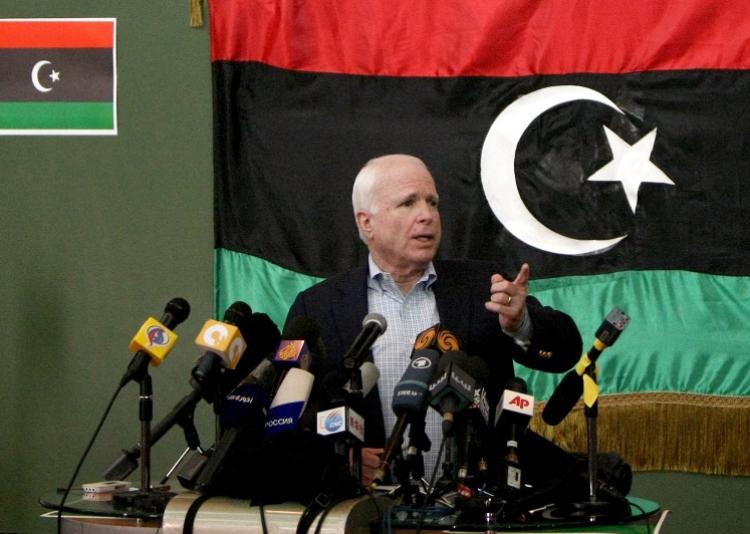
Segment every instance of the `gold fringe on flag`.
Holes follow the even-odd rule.
[[[190,26],[194,28],[198,28],[203,26],[204,22],[203,15],[203,0],[190,0]]]
[[[618,452],[635,471],[676,471],[728,475],[750,475],[750,397],[704,395],[684,393],[636,393],[600,396],[597,425],[598,452]],[[546,403],[538,403],[530,428],[570,452],[585,452],[587,448],[587,422],[583,410],[583,402],[579,401],[569,415],[557,426],[549,426],[542,421],[541,412]]]

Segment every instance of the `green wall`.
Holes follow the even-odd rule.
[[[42,520],[38,497],[67,483],[129,360],[128,341],[148,315],[160,316],[166,302],[177,295],[186,298],[193,308],[189,319],[176,330],[183,338],[163,366],[153,370],[156,421],[190,390],[187,377],[197,352],[192,342],[202,323],[213,314],[211,95],[208,28],[193,29],[188,26],[188,0],[0,0],[0,17],[117,17],[118,107],[119,136],[113,137],[0,137],[0,153],[3,193],[0,198],[2,269],[0,276],[0,326],[4,335],[0,397],[0,532],[54,533],[54,520]],[[671,473],[637,474],[632,494],[655,500],[674,512],[666,527],[667,534],[702,532],[729,533],[747,532],[741,503],[747,504],[750,479]],[[123,447],[130,447],[139,437],[137,386],[131,383],[120,395],[76,482],[100,481],[102,471]],[[176,428],[153,449],[153,479],[159,479],[185,446],[182,433]],[[213,442],[211,408],[204,404],[197,409],[198,428],[204,446]],[[139,483],[138,471],[130,480]]]
[[[0,324],[4,336],[0,393],[0,532],[54,532],[54,520],[39,520],[38,496],[67,483],[131,357],[128,347],[131,337],[149,315],[160,317],[166,303],[176,295],[191,303],[191,317],[176,330],[182,339],[161,367],[153,369],[155,421],[164,416],[189,389],[188,374],[198,353],[193,341],[203,322],[213,315],[212,159],[210,61],[207,27],[195,29],[188,27],[188,0],[0,0],[0,17],[117,17],[118,136],[104,137],[0,137],[0,169],[3,193],[0,199],[2,270],[0,277]],[[125,448],[139,440],[138,387],[131,383],[122,391],[76,482],[102,480],[101,471]],[[181,430],[177,427],[153,449],[153,479],[159,479],[185,446]],[[206,447],[213,442],[210,406],[202,404],[197,411],[200,436]],[[137,470],[130,480],[140,482]]]

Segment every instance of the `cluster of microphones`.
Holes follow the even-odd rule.
[[[518,453],[518,442],[533,415],[534,398],[527,393],[526,383],[520,378],[510,379],[496,401],[491,401],[488,391],[489,371],[484,359],[478,356],[469,356],[460,349],[460,342],[454,334],[438,324],[431,327],[417,336],[409,365],[394,389],[391,407],[397,417],[395,426],[386,443],[381,464],[374,477],[374,487],[386,480],[391,466],[397,482],[404,488],[409,478],[419,480],[425,475],[421,457],[432,445],[425,434],[425,416],[428,409],[436,409],[442,415],[442,445],[442,476],[429,489],[434,492],[453,494],[458,500],[493,497],[508,499],[521,490],[522,479]],[[409,430],[405,455],[402,446],[408,424]]]
[[[227,309],[222,320],[207,320],[194,341],[201,352],[192,369],[189,380],[192,389],[166,416],[156,423],[150,433],[148,446],[153,445],[175,426],[182,426],[191,454],[182,464],[176,477],[184,487],[212,493],[222,492],[236,468],[239,453],[282,441],[279,437],[294,431],[314,432],[327,442],[339,456],[360,458],[360,444],[364,439],[364,420],[358,413],[361,400],[372,390],[380,375],[373,362],[364,361],[374,341],[386,328],[385,320],[378,314],[367,315],[359,334],[344,357],[344,370],[326,373],[326,354],[316,321],[306,317],[290,319],[282,334],[267,315],[253,312],[247,303],[237,301]],[[168,303],[160,321],[150,316],[137,332],[129,346],[135,354],[120,382],[121,387],[132,381],[141,382],[148,374],[148,365],[159,366],[175,344],[177,336],[172,330],[187,318],[190,306],[184,299],[176,298]],[[203,449],[193,422],[194,411],[202,399],[213,406],[217,422],[217,439],[211,447]],[[140,442],[123,452],[104,472],[106,480],[124,480],[137,468],[143,448]],[[361,476],[361,466],[352,461],[351,474]],[[310,464],[319,464],[320,458],[309,457]],[[244,480],[245,484],[260,484],[260,481]],[[308,404],[316,409],[311,415]]]
[[[151,430],[149,447],[176,425],[183,429],[191,455],[177,474],[182,486],[207,493],[223,492],[227,478],[237,471],[238,457],[248,463],[247,451],[261,451],[270,442],[274,448],[290,433],[308,433],[330,444],[333,455],[344,460],[352,480],[362,481],[361,449],[367,423],[361,414],[364,400],[378,381],[379,372],[368,356],[371,347],[387,327],[384,317],[373,312],[364,318],[361,331],[342,358],[343,365],[330,369],[317,322],[307,317],[291,318],[282,333],[266,314],[252,312],[247,304],[238,300],[227,309],[222,321],[208,320],[194,340],[201,352],[190,374],[191,391]],[[369,489],[388,484],[408,485],[410,480],[422,480],[425,474],[422,456],[432,445],[425,431],[426,410],[435,409],[442,415],[443,484],[460,499],[493,498],[509,500],[523,494],[524,480],[518,445],[534,412],[534,400],[522,378],[514,377],[493,397],[488,384],[490,373],[483,358],[464,353],[456,336],[438,323],[418,335],[405,371],[393,391],[392,408],[397,421],[385,444],[381,460]],[[148,374],[148,365],[159,366],[177,339],[172,329],[187,318],[190,306],[182,299],[170,300],[160,321],[149,317],[130,343],[135,354],[119,384],[140,381]],[[560,422],[582,394],[582,373],[570,371],[546,407],[544,417],[552,425]],[[193,425],[193,412],[201,399],[212,405],[218,422],[214,445],[204,450]],[[135,444],[112,463],[103,474],[107,480],[123,480],[138,467],[141,443]],[[615,339],[625,325],[599,329],[592,359]],[[244,484],[261,486],[269,481],[242,480]],[[321,460],[309,456],[310,464]]]

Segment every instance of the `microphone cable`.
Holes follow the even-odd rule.
[[[103,425],[106,420],[115,401],[124,385],[120,383],[106,407],[104,412],[94,432],[77,465],[71,478],[66,487],[58,509],[57,518],[57,534],[62,534],[62,514],[64,506],[73,485],[85,460],[89,453]]]

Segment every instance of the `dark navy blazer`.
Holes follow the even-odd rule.
[[[484,305],[489,296],[491,275],[497,271],[491,263],[459,260],[434,260],[437,279],[433,286],[441,325],[456,334],[461,344],[461,349],[470,356],[479,355],[486,361],[490,373],[488,388],[491,402],[495,402],[507,382],[514,375],[513,360],[529,368],[552,372],[562,372],[571,368],[581,356],[582,342],[578,328],[569,316],[559,311],[541,305],[532,295],[527,298],[527,307],[533,326],[533,339],[526,352],[501,330],[497,315],[486,310]],[[291,307],[287,317],[287,324],[292,317],[305,316],[316,320],[320,324],[322,338],[326,351],[328,368],[338,368],[345,353],[361,329],[364,316],[368,313],[367,286],[368,269],[364,267],[328,279],[300,293]],[[366,423],[366,446],[380,446],[384,445],[385,437],[379,396],[375,388],[365,400],[363,410]],[[409,361],[404,361],[403,368],[407,367]]]

